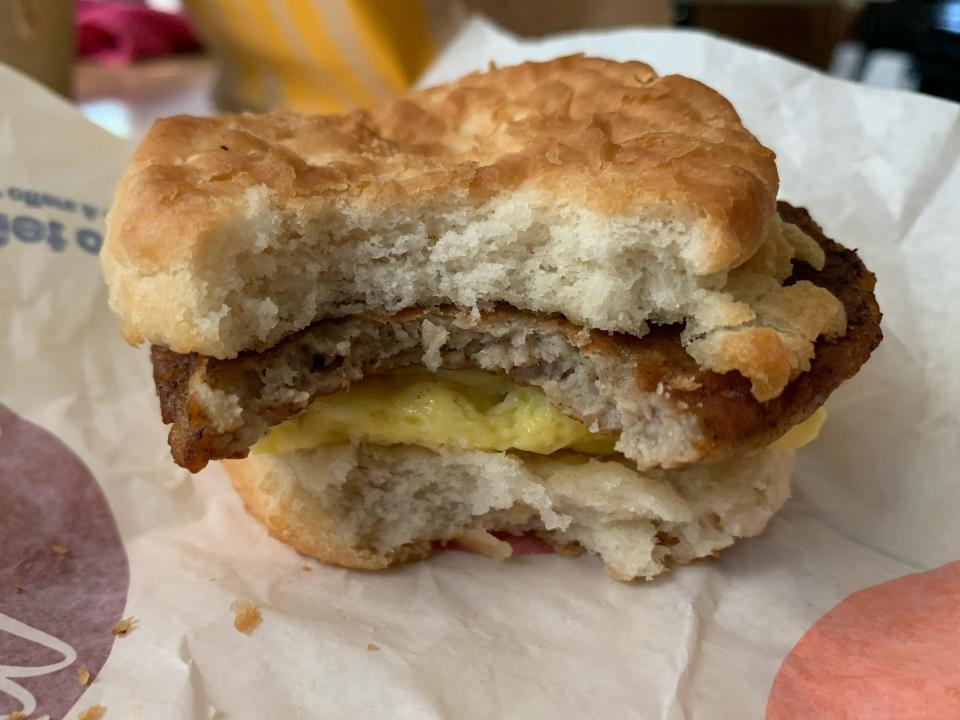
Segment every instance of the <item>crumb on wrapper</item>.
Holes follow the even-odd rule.
[[[250,599],[242,598],[234,601],[231,605],[231,609],[234,613],[234,627],[239,631],[245,634],[250,634],[254,628],[261,623],[261,615],[259,610],[255,603]]]
[[[85,667],[79,667],[76,672],[78,680],[82,686],[86,686],[89,684],[91,677],[89,670]]]
[[[137,626],[138,622],[134,617],[130,616],[131,617],[124,618],[116,622],[111,629],[112,634],[117,637],[124,637],[134,630]]]
[[[100,720],[103,716],[105,712],[105,708],[101,705],[97,704],[89,707],[78,714],[76,720]]]

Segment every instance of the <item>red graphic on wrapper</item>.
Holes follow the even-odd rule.
[[[945,720],[960,717],[960,562],[955,562],[931,571],[910,575],[854,593],[817,622],[801,639],[781,666],[774,681],[767,708],[766,720],[795,720],[806,717],[821,720],[850,720],[862,718],[873,720]]]
[[[52,434],[24,420],[0,404],[0,717],[18,711],[29,717],[61,718],[86,690],[77,675],[83,667],[95,678],[110,652],[114,640],[110,628],[123,614],[129,581],[127,560],[114,518],[96,480],[80,459]]]

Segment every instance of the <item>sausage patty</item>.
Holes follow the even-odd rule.
[[[169,436],[173,458],[182,466],[196,472],[213,459],[242,457],[271,427],[301,412],[314,397],[338,391],[367,376],[411,365],[452,368],[472,367],[508,374],[516,383],[540,386],[554,405],[600,432],[620,433],[617,449],[640,468],[679,467],[700,462],[716,462],[762,448],[815,411],[842,382],[855,374],[881,340],[880,312],[873,293],[875,279],[855,253],[826,238],[805,210],[780,202],[779,215],[815,239],[825,251],[826,263],[820,272],[797,260],[789,283],[807,280],[832,292],[842,302],[848,318],[846,335],[833,340],[819,339],[810,369],[794,378],[778,397],[761,403],[752,395],[750,382],[735,371],[721,374],[701,369],[680,343],[681,326],[654,326],[642,337],[585,330],[557,316],[546,316],[502,306],[476,316],[451,307],[410,309],[393,315],[364,314],[318,322],[286,338],[267,351],[220,360],[195,354],[179,354],[155,345],[150,353],[164,422],[172,425]]]

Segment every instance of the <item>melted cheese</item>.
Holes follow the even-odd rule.
[[[278,454],[324,445],[360,440],[379,445],[408,444],[434,449],[445,447],[489,451],[519,450],[546,455],[565,448],[596,456],[614,452],[615,436],[592,433],[585,424],[564,414],[550,403],[540,388],[516,385],[507,378],[477,370],[443,370],[433,373],[422,370],[406,370],[364,380],[339,393],[318,398],[301,414],[273,428],[269,434],[254,446],[253,452]],[[770,447],[800,447],[815,438],[824,417],[819,410],[813,417],[788,432]]]
[[[820,406],[809,418],[793,427],[770,445],[767,449],[798,449],[808,444],[817,438],[822,427],[827,417],[827,412],[824,406]]]

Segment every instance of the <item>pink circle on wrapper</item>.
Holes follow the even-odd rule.
[[[21,710],[34,717],[62,718],[86,690],[77,673],[83,667],[94,679],[106,660],[113,643],[112,626],[123,614],[129,581],[127,559],[114,518],[99,485],[82,461],[54,435],[24,420],[0,404],[0,680],[0,717]]]
[[[766,720],[796,720],[806,718],[821,720],[907,720],[960,718],[960,561],[936,569],[900,578],[851,594],[807,631],[782,664],[773,684],[767,707]]]

